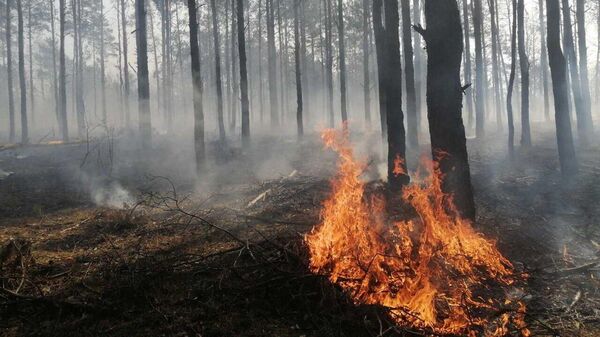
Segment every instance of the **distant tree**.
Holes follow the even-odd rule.
[[[417,151],[419,147],[418,132],[417,107],[416,102],[415,83],[414,79],[415,75],[413,63],[413,51],[411,34],[412,34],[410,11],[410,0],[401,0],[402,25],[403,37],[403,46],[405,71],[404,75],[406,86],[407,101],[406,105],[407,123],[408,130],[407,131],[408,145]]]
[[[484,87],[485,79],[484,81],[485,74],[483,53],[484,51],[483,36],[482,7],[481,0],[473,0],[473,20],[475,44],[475,108],[476,130],[476,137],[479,138],[483,137],[485,133],[485,91]]]
[[[278,105],[278,94],[276,74],[276,61],[275,38],[275,33],[274,26],[275,24],[273,0],[266,0],[266,15],[267,37],[268,59],[268,73],[269,95],[270,108],[271,126],[279,126],[279,117],[277,109]]]
[[[546,121],[550,121],[549,104],[549,99],[548,76],[548,59],[546,43],[544,14],[544,0],[539,0],[538,6],[539,12],[539,23],[540,45],[541,54],[540,55],[540,66],[542,85],[543,94],[544,114]]]
[[[128,59],[128,44],[127,21],[127,17],[126,13],[127,11],[126,0],[120,0],[120,15],[122,34],[122,49],[123,61],[122,65],[123,71],[123,85],[124,101],[125,123],[126,128],[129,128],[130,122],[129,96],[130,94],[129,66]]]
[[[17,0],[18,29],[18,63],[19,73],[20,93],[21,101],[20,99],[21,121],[21,143],[27,144],[29,140],[28,130],[27,107],[27,92],[25,71],[24,50],[24,26],[23,17],[22,0]]]
[[[328,123],[330,127],[334,127],[334,119],[335,121],[333,103],[333,50],[332,46],[333,40],[333,27],[332,7],[331,0],[323,0],[325,4],[325,14],[326,18],[325,23],[325,52],[326,74],[327,100]]]
[[[60,42],[59,59],[59,67],[60,71],[59,84],[59,128],[63,141],[68,141],[69,137],[68,133],[67,112],[66,83],[66,72],[65,49],[65,35],[66,25],[65,10],[66,12],[65,4],[65,0],[59,0],[59,17],[60,27],[59,38]]]
[[[136,26],[137,67],[138,87],[138,100],[139,120],[141,140],[143,148],[150,148],[152,137],[152,129],[150,107],[149,75],[148,68],[147,41],[147,32],[146,13],[145,0],[135,0]]]
[[[494,96],[494,107],[496,118],[497,130],[501,131],[503,127],[502,122],[502,103],[501,105],[502,98],[500,86],[501,82],[500,80],[499,57],[499,30],[496,19],[497,15],[497,5],[496,0],[488,0],[488,2],[491,20],[491,30],[492,62],[492,73]]]
[[[508,134],[508,152],[511,159],[514,157],[514,128],[513,105],[513,92],[516,73],[517,28],[517,0],[512,0],[512,13],[511,44],[510,50],[511,54],[511,58],[510,73],[507,91],[507,112]]]
[[[339,57],[338,62],[340,81],[340,93],[341,115],[342,123],[346,124],[348,119],[347,104],[346,70],[346,58],[344,24],[343,0],[338,0],[338,4],[337,8],[338,12],[338,45]]]
[[[573,176],[578,170],[578,166],[573,142],[569,112],[567,80],[567,66],[566,61],[561,49],[560,38],[560,13],[559,0],[546,0],[547,22],[547,40],[549,63],[551,71],[552,82],[554,97],[555,119],[559,158],[561,171],[564,176]]]
[[[472,82],[472,74],[471,51],[471,43],[469,19],[468,0],[462,0],[463,17],[464,43],[465,48],[464,59],[464,79],[466,83],[471,84]],[[473,126],[474,120],[473,95],[473,91],[472,88],[467,88],[465,91],[467,113],[468,117],[468,127],[470,130]]]
[[[370,11],[369,0],[362,0],[362,38],[363,80],[363,96],[365,115],[365,122],[368,129],[371,125],[371,99],[370,95],[371,89],[369,60],[370,58],[370,45],[369,38],[370,34],[369,23],[369,16]]]
[[[428,59],[427,64],[427,97],[428,115],[433,158],[439,165],[442,175],[442,188],[444,192],[452,194],[457,210],[463,217],[475,220],[475,207],[470,176],[470,172],[464,127],[461,114],[463,89],[460,82],[460,70],[463,48],[463,41],[461,21],[456,0],[425,0],[425,6],[426,30],[419,26],[414,27],[422,35],[426,43]]]
[[[586,32],[586,21],[585,19],[586,15],[585,0],[576,0],[577,36],[578,43],[579,61],[580,78],[582,97],[586,115],[585,117],[586,129],[586,133],[593,136],[593,119],[591,115],[591,104],[588,66]]]

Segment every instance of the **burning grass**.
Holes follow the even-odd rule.
[[[313,272],[327,275],[330,281],[342,287],[356,304],[379,305],[385,307],[393,321],[400,326],[420,329],[432,334],[482,336],[531,335],[524,322],[525,306],[518,298],[518,286],[527,276],[516,272],[511,262],[498,251],[494,242],[476,231],[469,221],[458,216],[451,197],[441,191],[441,173],[435,163],[425,163],[427,175],[417,175],[415,182],[404,189],[401,200],[412,206],[418,215],[417,219],[392,222],[385,217],[385,202],[381,196],[365,196],[365,185],[360,178],[365,165],[356,160],[346,132],[327,130],[322,134],[326,146],[336,151],[340,157],[338,174],[332,182],[332,194],[324,203],[321,224],[305,237],[310,253],[310,267]]]

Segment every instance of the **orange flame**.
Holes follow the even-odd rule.
[[[491,290],[514,285],[519,279],[515,274],[512,265],[497,249],[495,244],[474,230],[470,222],[458,216],[451,197],[442,192],[440,171],[437,163],[425,163],[430,175],[415,178],[417,182],[404,188],[402,199],[416,210],[419,218],[387,224],[384,214],[385,205],[382,197],[365,198],[365,184],[360,180],[365,164],[355,160],[346,131],[325,130],[322,135],[325,145],[339,154],[338,176],[332,180],[332,194],[324,203],[321,215],[323,222],[305,237],[310,254],[310,267],[313,272],[327,275],[330,281],[341,286],[356,303],[384,306],[397,325],[419,328],[438,334],[466,334],[470,336],[506,336],[511,328],[527,337],[529,333],[524,324],[525,306],[518,301],[518,310],[511,314],[505,309],[512,301],[490,297]],[[486,318],[495,314],[501,318],[495,330],[486,329],[492,322]],[[399,168],[402,159],[397,157],[395,162]]]

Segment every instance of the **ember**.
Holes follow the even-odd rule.
[[[338,175],[332,182],[333,194],[323,203],[322,223],[305,237],[310,253],[310,267],[313,272],[327,275],[330,281],[340,286],[356,303],[383,306],[398,326],[417,328],[432,334],[483,336],[531,335],[524,322],[526,306],[516,298],[507,295],[508,291],[517,287],[526,277],[516,273],[511,262],[500,253],[493,242],[474,230],[470,222],[458,216],[451,197],[442,193],[440,173],[436,163],[425,162],[426,175],[417,174],[412,184],[404,188],[402,200],[413,207],[419,218],[390,223],[385,216],[383,198],[378,196],[366,197],[364,183],[360,180],[365,164],[355,159],[346,131],[327,130],[321,135],[327,147],[336,151],[340,158]]]

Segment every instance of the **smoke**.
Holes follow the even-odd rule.
[[[113,181],[106,185],[102,185],[92,186],[90,191],[92,200],[96,205],[115,209],[124,209],[128,208],[134,204],[136,200],[130,192],[126,189],[117,181]]]

